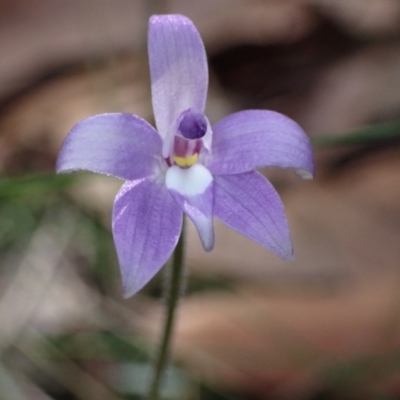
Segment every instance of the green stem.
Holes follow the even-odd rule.
[[[182,231],[179,240],[172,257],[171,273],[169,277],[167,297],[167,313],[161,340],[159,352],[154,365],[154,373],[150,388],[149,396],[149,400],[159,400],[159,392],[164,370],[168,362],[169,350],[172,333],[176,311],[181,291],[183,274],[184,242],[184,221],[183,219]]]

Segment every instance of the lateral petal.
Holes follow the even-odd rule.
[[[209,171],[201,164],[194,164],[192,167],[185,169],[175,166],[168,169],[166,176],[166,186],[177,203],[194,224],[197,230],[205,251],[211,251],[214,246],[213,211],[214,205],[214,191],[213,178]]]
[[[182,211],[162,182],[151,179],[145,179],[125,183],[118,194],[114,204],[112,229],[121,271],[123,286],[123,293],[125,297],[130,297],[142,288],[161,268],[171,255],[178,241],[182,226]]]
[[[275,166],[285,168],[295,168],[303,178],[312,178],[314,171],[314,165],[311,145],[309,139],[298,124],[289,118],[277,112],[261,110],[249,110],[233,114],[223,119],[213,126],[213,132],[212,153],[206,165],[212,173],[218,175],[243,173],[261,167]]]
[[[153,175],[156,167],[161,158],[162,139],[151,125],[144,120],[134,115],[124,113],[98,114],[76,124],[71,130],[64,141],[63,145],[57,160],[56,172],[73,172],[79,170],[85,170],[113,176],[126,180],[132,180],[144,178]]]
[[[293,259],[293,253],[289,230],[283,206],[279,196],[269,181],[257,172],[248,172],[243,174],[219,176],[214,176],[215,188],[215,196],[214,215],[228,226],[271,251],[278,256],[284,259]]]
[[[202,40],[192,21],[181,15],[157,15],[150,18],[148,38],[148,47],[151,79],[153,108],[157,129],[164,139],[169,129],[183,111],[194,106],[199,112],[204,112],[208,85],[208,70],[206,54]]]

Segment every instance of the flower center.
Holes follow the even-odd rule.
[[[176,165],[180,166],[181,167],[189,167],[196,163],[198,159],[198,153],[196,153],[191,156],[188,157],[184,157],[174,156],[173,159]]]
[[[199,153],[203,146],[202,139],[205,135],[207,131],[207,121],[203,114],[192,108],[185,111],[181,114],[180,119],[174,139],[171,159],[172,163],[182,168],[188,168],[195,164],[198,161]]]
[[[189,140],[181,136],[177,135],[174,137],[173,153],[172,157],[173,163],[183,168],[187,168],[191,166],[197,162],[199,153],[201,149],[202,145],[201,140],[197,139],[193,140]]]

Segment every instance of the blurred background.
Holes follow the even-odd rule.
[[[168,371],[164,395],[166,399],[212,400],[239,399],[400,399],[400,2],[396,0],[164,0],[0,0],[0,400],[107,400],[143,398],[163,320],[163,272],[129,301],[121,298],[119,269],[110,232],[112,204],[121,182],[111,178],[85,174],[55,176],[54,164],[65,135],[76,122],[93,114],[117,111],[131,112],[153,122],[146,43],[148,16],[157,13],[182,13],[192,19],[202,35],[209,56],[210,82],[207,114],[212,123],[237,110],[255,108],[277,110],[297,120],[314,142],[317,171],[315,181],[301,181],[291,171],[263,170],[281,194],[288,216],[297,260],[285,262],[216,221],[216,247],[211,254],[204,253],[192,225],[188,224],[186,295],[181,302],[174,339],[172,365]]]

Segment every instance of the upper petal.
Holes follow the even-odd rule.
[[[140,179],[152,175],[157,164],[157,157],[161,157],[162,140],[154,128],[144,120],[134,115],[121,113],[95,115],[78,123],[71,129],[64,142],[57,161],[56,172],[72,172],[78,170],[87,170],[108,175],[112,175],[125,180],[131,180]]]
[[[293,258],[292,246],[287,222],[282,202],[272,185],[262,175],[257,172],[248,172],[243,174],[219,176],[214,176],[215,188],[215,196],[214,215],[228,226],[268,249],[280,257],[285,259],[289,259]]]
[[[289,118],[277,112],[261,110],[249,110],[233,114],[223,119],[213,126],[213,132],[212,153],[206,165],[213,174],[235,174],[250,171],[256,168],[268,166],[289,167],[297,169],[302,177],[311,178],[314,173],[314,165],[311,145],[309,139],[298,124]]]
[[[208,85],[208,71],[206,53],[200,36],[192,21],[181,15],[157,15],[152,17],[149,24],[148,47],[151,79],[153,108],[157,128],[160,134],[164,139],[170,127],[184,110],[193,107],[202,112],[204,111]]]
[[[123,285],[123,293],[125,297],[130,297],[142,288],[160,269],[166,262],[172,253],[178,241],[182,226],[182,211],[176,203],[163,183],[148,179],[125,183],[116,198],[113,211],[113,234],[121,270]]]
[[[214,191],[213,178],[210,172],[201,164],[194,164],[192,167],[184,169],[177,166],[173,166],[167,170],[166,177],[166,186],[177,203],[194,224],[199,234],[203,247],[205,251],[211,251],[214,246],[213,211],[214,205]]]

